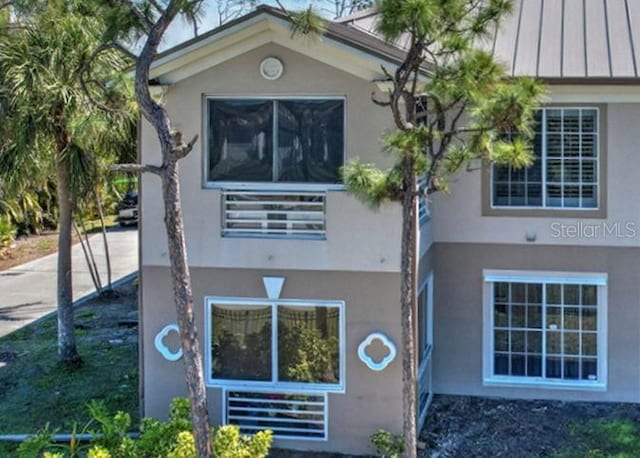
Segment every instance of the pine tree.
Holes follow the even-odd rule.
[[[345,167],[344,178],[348,189],[364,202],[374,207],[389,201],[400,202],[402,206],[401,285],[403,406],[403,429],[406,457],[416,457],[417,368],[415,334],[417,302],[417,252],[418,199],[439,191],[447,191],[449,178],[456,173],[482,163],[508,163],[518,167],[530,166],[532,159],[529,143],[534,112],[541,99],[542,87],[530,78],[508,78],[504,68],[487,52],[482,50],[482,42],[498,25],[499,19],[511,12],[513,0],[379,0],[377,31],[389,42],[407,41],[408,46],[404,60],[393,72],[384,68],[389,88],[383,100],[374,99],[375,103],[389,108],[396,128],[384,137],[386,148],[396,161],[391,169],[381,170],[374,165],[352,161]]]

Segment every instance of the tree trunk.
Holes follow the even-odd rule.
[[[97,188],[94,192],[94,196],[99,217],[101,226],[101,230],[104,248],[105,252],[105,257],[107,277],[107,294],[112,297],[114,296],[112,282],[112,271],[110,259],[110,253],[103,210],[102,207],[102,203],[99,195],[99,191]]]
[[[415,458],[417,454],[417,435],[416,431],[417,407],[417,369],[415,343],[415,322],[417,303],[416,299],[417,267],[417,179],[412,158],[405,158],[403,162],[403,179],[404,189],[402,207],[401,283],[402,349],[403,403],[403,425],[405,457],[410,458]]]
[[[186,381],[191,407],[190,411],[197,455],[200,458],[208,458],[212,456],[211,439],[202,360],[197,337],[197,330],[194,322],[193,309],[193,298],[190,274],[187,261],[186,247],[180,199],[178,164],[176,160],[170,160],[161,175],[165,210],[165,222],[167,234],[175,303],[186,372]]]
[[[70,165],[68,159],[63,152],[67,144],[61,147],[65,140],[58,140],[58,153],[56,170],[57,176],[57,189],[59,208],[58,264],[57,265],[58,352],[59,358],[64,363],[77,363],[79,359],[75,342],[72,285],[72,261],[71,257],[72,237],[72,219],[73,205],[70,187]]]

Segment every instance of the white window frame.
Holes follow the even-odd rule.
[[[343,100],[343,151],[342,164],[346,166],[348,138],[348,110],[347,97],[343,95],[329,94],[325,95],[263,94],[204,94],[202,108],[202,159],[203,163],[202,174],[203,189],[245,190],[260,191],[286,190],[323,191],[346,191],[346,185],[338,183],[325,183],[257,182],[215,181],[209,179],[209,153],[208,149],[209,141],[209,116],[208,101],[213,100],[264,100],[275,101],[284,100],[288,101],[305,100]],[[274,128],[277,133],[277,113],[274,113]],[[277,141],[277,134],[274,138],[274,146]],[[274,112],[277,107],[274,103]]]
[[[494,198],[495,189],[494,184],[494,179],[495,165],[490,166],[490,208],[494,210],[534,210],[538,209],[557,211],[580,211],[592,212],[600,210],[602,206],[601,201],[602,192],[601,159],[603,152],[601,146],[602,127],[601,112],[600,107],[592,106],[548,106],[539,109],[542,113],[541,125],[542,129],[540,133],[542,137],[541,142],[542,151],[540,151],[541,169],[541,192],[542,204],[538,206],[514,205],[494,205]],[[598,130],[594,133],[597,152],[595,160],[596,168],[596,180],[593,184],[596,188],[596,207],[587,207],[579,206],[575,207],[563,206],[551,206],[547,204],[547,189],[548,184],[547,177],[547,133],[546,122],[548,110],[576,110],[580,111],[587,110],[595,110],[597,114],[596,125]],[[562,179],[562,185],[566,184]],[[584,184],[580,181],[580,185]]]
[[[491,386],[572,389],[606,391],[608,378],[607,365],[607,320],[608,274],[602,273],[500,270],[484,269],[483,274],[483,385]],[[567,285],[575,284],[588,285],[593,285],[597,287],[597,345],[598,377],[596,381],[584,380],[572,380],[550,379],[543,377],[537,377],[502,375],[494,375],[494,286],[495,282],[542,284],[544,292],[544,285],[551,283]],[[543,340],[542,357],[546,355]],[[543,317],[546,310],[546,305],[543,301]],[[543,336],[546,330],[543,323]]]
[[[345,301],[321,300],[267,299],[228,297],[205,297],[205,368],[206,386],[211,387],[226,387],[230,389],[235,388],[252,390],[261,389],[274,389],[292,392],[307,392],[314,391],[344,393],[345,389],[346,346],[345,307]],[[277,328],[277,306],[298,307],[312,307],[317,306],[335,308],[339,309],[339,374],[340,380],[338,384],[285,382],[277,380],[278,366],[277,341],[278,337]],[[272,307],[272,330],[271,340],[272,356],[271,360],[272,368],[272,381],[260,381],[216,379],[211,376],[212,363],[211,350],[213,342],[211,315],[213,305],[222,305],[231,306],[236,305]]]
[[[425,302],[426,326],[424,329],[427,348],[425,352],[423,348],[417,350],[422,354],[418,356],[418,360],[422,355],[423,359],[418,368],[418,385],[426,376],[430,391],[429,397],[426,402],[424,407],[420,412],[419,407],[420,384],[418,387],[418,426],[420,430],[425,422],[429,407],[432,401],[433,395],[432,372],[433,374],[433,344],[434,290],[433,272],[430,272],[419,288],[418,293],[418,299],[426,290],[426,304]],[[417,315],[416,320],[419,329],[421,325]]]

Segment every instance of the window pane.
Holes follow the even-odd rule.
[[[582,133],[591,132],[597,132],[597,110],[582,110]]]
[[[507,305],[496,304],[494,314],[494,327],[508,327],[508,322]]]
[[[533,329],[537,329],[542,327],[542,306],[531,306],[531,305],[527,307],[527,328]]]
[[[342,100],[283,100],[278,102],[278,149],[276,169],[277,181],[290,182],[335,183],[339,181],[339,168],[343,165],[344,149],[344,104]]]
[[[582,360],[582,378],[588,380],[597,380],[597,359],[586,359],[586,358]]]
[[[528,355],[527,358],[527,375],[531,377],[540,377],[542,374],[542,359],[540,355]]]
[[[511,375],[518,376],[525,376],[525,355],[512,355],[511,360],[511,364],[512,368],[511,371]]]
[[[494,373],[497,375],[509,375],[509,358],[508,354],[504,354],[496,353],[494,359]]]
[[[575,358],[566,358],[564,361],[564,379],[570,379],[572,380],[579,379],[579,359]]]
[[[525,331],[512,331],[511,334],[511,352],[525,352]]]
[[[582,354],[589,356],[597,356],[597,334],[593,333],[582,333]]]
[[[339,309],[334,307],[292,307],[278,306],[278,381],[335,384],[340,383],[339,338],[340,320]]]
[[[562,362],[561,358],[551,357],[553,358],[546,358],[546,378],[562,378]]]
[[[597,286],[556,283],[539,284],[496,282],[494,286],[493,325],[494,374],[522,377],[538,377],[546,379],[597,381],[598,342],[597,327]]]
[[[260,381],[271,381],[272,377],[271,370],[271,334],[272,312],[271,306],[244,306],[235,304],[231,306],[217,305],[212,307],[211,317],[212,329],[212,363],[211,376],[215,379],[247,380]]]
[[[508,331],[495,331],[495,338],[494,347],[496,351],[509,351],[509,335]]]
[[[209,157],[209,180],[226,181],[272,181],[273,147],[273,102],[261,100],[210,100],[208,104],[209,110],[209,128],[208,135]]]

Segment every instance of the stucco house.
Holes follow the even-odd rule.
[[[370,435],[379,428],[401,431],[401,390],[399,290],[400,205],[388,205],[375,213],[343,190],[337,170],[353,156],[385,167],[392,160],[381,150],[380,133],[393,126],[389,112],[371,102],[372,93],[384,91],[382,65],[392,69],[402,59],[402,44],[388,45],[375,34],[375,12],[366,12],[332,23],[321,38],[292,37],[289,20],[277,10],[261,6],[255,12],[161,54],[152,65],[152,83],[162,96],[175,125],[187,137],[200,133],[201,140],[181,165],[182,198],[187,241],[212,419],[216,424],[235,423],[245,432],[272,428],[278,447],[351,453],[370,453]],[[638,190],[640,127],[640,2],[611,0],[601,2],[520,0],[514,13],[486,44],[514,75],[537,76],[549,85],[549,101],[539,112],[534,165],[525,170],[486,166],[457,177],[449,192],[421,204],[418,334],[421,424],[433,393],[594,401],[640,402],[640,201]],[[160,189],[153,176],[141,181],[141,385],[144,415],[165,416],[170,398],[186,394],[173,325],[176,320],[172,298]],[[141,123],[139,159],[144,163],[157,163],[159,151],[153,129]]]

